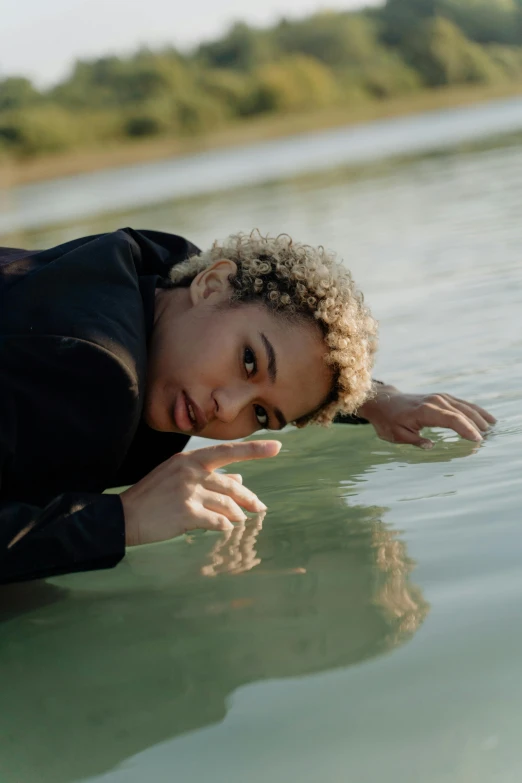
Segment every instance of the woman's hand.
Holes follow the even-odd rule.
[[[241,476],[216,473],[216,469],[221,468],[231,463],[276,456],[281,448],[281,443],[277,441],[251,441],[217,445],[175,455],[120,495],[124,509],[127,546],[149,543],[170,539],[194,529],[229,531],[233,529],[233,522],[242,523],[247,519],[242,509],[258,513],[265,511],[266,507],[253,492],[242,485]]]
[[[430,450],[434,442],[421,436],[420,431],[426,427],[439,427],[451,429],[467,440],[478,442],[482,441],[482,436],[496,420],[493,416],[479,406],[447,394],[430,394],[426,395],[404,394],[392,386],[380,385],[376,396],[363,405],[357,414],[367,419],[374,427],[379,437],[387,441],[410,444]]]

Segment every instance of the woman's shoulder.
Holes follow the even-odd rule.
[[[37,253],[15,262],[17,269],[9,272],[12,284],[0,290],[0,337],[25,336],[30,339],[47,335],[59,339],[49,343],[61,351],[67,344],[69,352],[74,345],[89,344],[103,352],[114,355],[117,361],[132,366],[139,362],[146,349],[145,317],[138,270],[135,265],[128,238],[122,231],[113,234],[80,240]]]
[[[67,247],[63,246],[35,255],[16,276],[16,282],[0,298],[0,357],[1,397],[9,395],[11,418],[16,415],[16,458],[43,457],[38,452],[38,442],[61,459],[49,461],[61,465],[62,454],[73,460],[82,455],[99,453],[99,460],[116,464],[116,453],[124,453],[139,422],[146,381],[147,346],[144,310],[138,275],[125,239],[119,236]],[[14,427],[0,416],[0,437],[8,425],[11,432]],[[114,445],[115,454],[109,455]]]

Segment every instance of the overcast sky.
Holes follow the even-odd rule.
[[[29,76],[39,85],[48,85],[61,79],[68,71],[75,59],[94,57],[110,53],[127,53],[144,44],[155,46],[173,44],[182,48],[220,34],[235,20],[244,20],[253,24],[266,25],[284,15],[295,17],[323,9],[348,9],[375,3],[379,0],[155,0],[0,0],[1,19],[0,28],[0,77],[17,74]]]

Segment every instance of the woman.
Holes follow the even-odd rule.
[[[494,419],[479,407],[447,396],[414,397],[384,386],[372,397],[370,376],[377,328],[347,270],[328,252],[294,243],[288,237],[264,238],[258,234],[238,235],[204,253],[182,238],[162,233],[125,229],[109,234],[83,238],[43,252],[3,251],[0,278],[0,583],[113,566],[124,556],[126,546],[168,539],[194,528],[226,530],[245,518],[244,511],[262,511],[265,505],[235,477],[215,470],[241,460],[275,456],[281,446],[275,441],[232,443],[180,454],[192,434],[224,440],[242,438],[259,429],[280,429],[288,422],[326,424],[342,413],[352,422],[372,421],[380,437],[427,447],[431,443],[419,435],[423,426],[447,426],[475,441]],[[133,485],[119,496],[99,494],[107,487]],[[364,419],[350,416],[357,410]]]

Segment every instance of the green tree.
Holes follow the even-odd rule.
[[[106,57],[89,62],[78,61],[70,78],[52,91],[50,97],[58,103],[73,108],[81,106],[114,107],[129,105],[157,99],[180,90],[190,90],[190,78],[188,70],[180,58],[172,55],[156,55],[143,51],[131,58]]]
[[[51,153],[63,151],[77,146],[81,140],[82,130],[82,124],[68,112],[55,106],[39,106],[22,111],[10,112],[0,115],[0,141],[13,153],[19,156],[30,156],[41,153]]]
[[[515,0],[439,0],[439,12],[457,25],[467,37],[474,41],[482,43],[489,43],[494,42],[510,44],[516,43],[518,38],[517,23],[517,5]]]
[[[213,99],[219,102],[226,114],[231,117],[240,116],[245,113],[245,108],[248,104],[249,98],[254,88],[253,80],[251,76],[240,71],[229,69],[205,68],[198,74],[197,83],[198,89]]]
[[[438,11],[438,0],[387,0],[386,4],[378,14],[378,18],[381,23],[381,39],[384,43],[399,47],[403,42],[411,40],[413,31],[418,27],[421,21],[434,17]]]
[[[245,71],[250,71],[261,64],[269,62],[274,57],[274,51],[268,34],[263,31],[259,31],[243,23],[236,23],[222,39],[199,46],[195,57],[208,67],[234,69]]]
[[[367,64],[377,55],[379,48],[376,25],[369,19],[357,14],[338,14],[329,12],[317,14],[305,20],[293,23],[286,21],[281,22],[274,32],[278,47],[284,53],[300,53],[316,59],[333,68],[337,68]]]
[[[481,43],[522,43],[522,3],[518,0],[387,0],[385,7],[377,14],[382,24],[382,37],[384,41],[393,45],[399,45],[410,40],[420,21],[438,16],[442,16],[456,24],[469,39]]]
[[[420,74],[426,84],[432,86],[465,83],[488,83],[501,80],[506,77],[498,64],[494,62],[485,49],[468,40],[456,26],[447,19],[437,17],[420,23],[409,41],[404,45],[403,50],[409,62]]]
[[[487,51],[492,60],[497,64],[510,79],[517,80],[522,78],[522,47],[506,46],[495,44],[487,46]]]
[[[375,62],[364,67],[360,73],[361,84],[364,90],[374,97],[381,99],[390,98],[394,96],[409,93],[420,88],[422,82],[420,76],[413,68],[406,65],[399,55],[392,53],[379,57]]]
[[[41,99],[41,95],[32,84],[29,79],[21,77],[10,77],[0,81],[0,112],[15,109],[22,109],[36,103]]]
[[[222,105],[216,100],[202,93],[193,93],[195,94],[181,96],[176,99],[175,104],[175,114],[178,127],[181,133],[185,135],[204,132],[212,130],[223,125],[226,118],[226,113]]]
[[[282,59],[275,63],[261,67],[256,73],[257,87],[253,95],[251,113],[268,112],[290,112],[330,105],[337,99],[339,94],[333,74],[326,66],[313,58],[302,55],[293,55]]]
[[[351,106],[363,101],[382,100],[426,86],[521,80],[522,72],[522,22],[522,0],[388,0],[383,7],[361,12],[325,12],[295,21],[286,19],[269,29],[259,29],[238,22],[221,38],[204,44],[185,56],[170,47],[157,52],[145,48],[128,57],[111,56],[76,63],[70,75],[60,84],[42,94],[27,79],[14,77],[0,80],[0,156],[27,156],[101,144],[129,137],[176,136],[202,133],[244,116],[266,112],[286,113],[318,110],[333,105]]]

